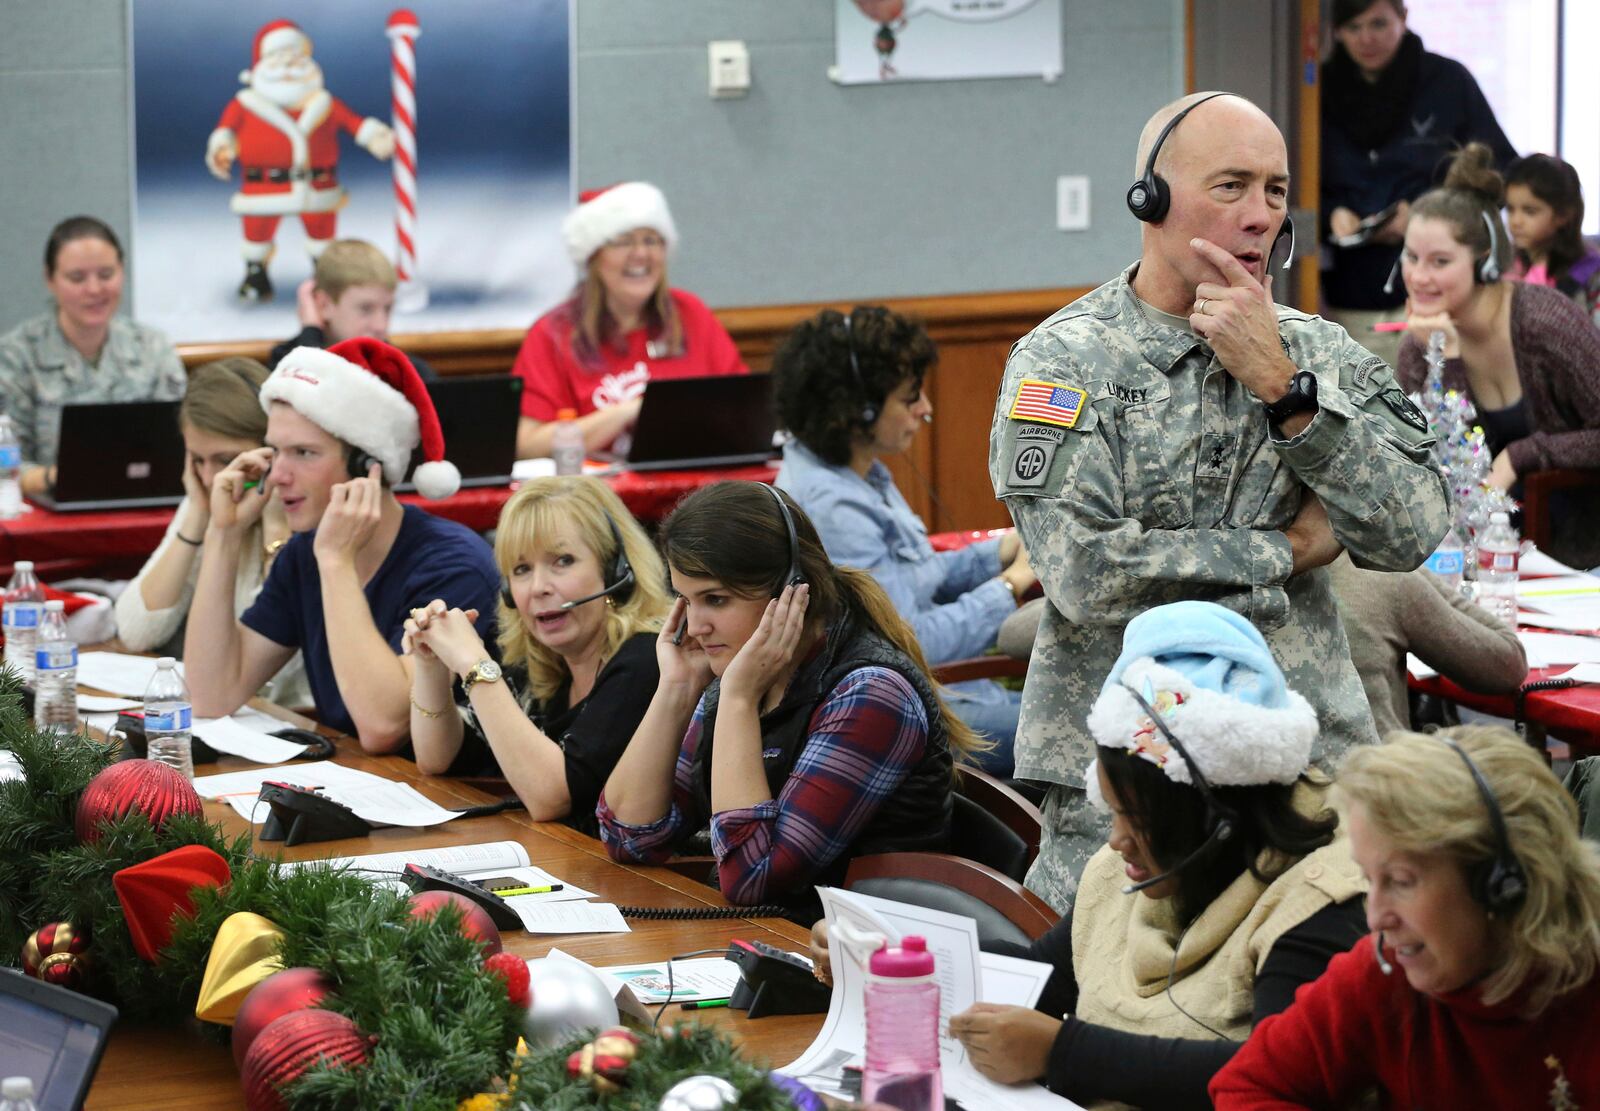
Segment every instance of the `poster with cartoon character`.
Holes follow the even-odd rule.
[[[134,313],[181,342],[279,338],[296,332],[297,303],[317,257],[336,239],[364,239],[392,261],[399,280],[392,331],[409,332],[524,326],[568,293],[573,277],[558,229],[571,204],[571,0],[345,0],[337,5],[301,0],[130,0],[134,133]]]
[[[1054,80],[1062,71],[1061,0],[836,0],[836,62],[829,75],[839,84],[878,84],[914,80],[942,80],[1026,76]]]

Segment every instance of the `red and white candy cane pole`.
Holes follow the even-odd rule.
[[[417,266],[416,99],[415,41],[420,33],[417,16],[407,8],[393,10],[387,20],[386,34],[391,44],[392,70],[392,118],[395,135],[395,150],[392,161],[396,206],[395,222],[397,245],[395,264],[399,284],[396,297],[396,309],[402,312],[415,312],[427,307],[428,289],[419,279]]]

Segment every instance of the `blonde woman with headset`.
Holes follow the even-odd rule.
[[[415,611],[405,626],[405,650],[413,655],[411,732],[417,765],[426,774],[503,774],[536,820],[561,820],[593,835],[598,793],[641,720],[657,682],[655,639],[669,606],[662,563],[647,535],[613,491],[597,478],[548,476],[525,483],[504,507],[496,531],[495,558],[504,580],[498,611],[497,661],[474,629],[476,612],[453,608],[440,598]],[[459,708],[451,696],[459,679]]]
[[[1264,1023],[1209,1087],[1218,1110],[1346,1106],[1377,1089],[1381,1107],[1574,1109],[1600,1106],[1600,1055],[1593,1046],[1594,1018],[1600,1014],[1600,848],[1579,838],[1576,806],[1538,753],[1505,728],[1461,727],[1431,735],[1397,732],[1382,746],[1356,748],[1344,759],[1334,795],[1348,815],[1352,853],[1368,880],[1367,920],[1373,934],[1333,960],[1324,976],[1300,992],[1292,1007]]]

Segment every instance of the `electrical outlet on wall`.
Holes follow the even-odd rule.
[[[1087,230],[1090,226],[1090,192],[1089,177],[1081,175],[1058,176],[1056,200],[1057,206],[1056,220],[1059,231],[1076,231]]]
[[[740,97],[748,93],[750,86],[750,59],[746,43],[740,40],[716,40],[708,42],[708,50],[710,95],[714,98]]]

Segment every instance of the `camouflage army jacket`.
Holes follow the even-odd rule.
[[[61,407],[66,403],[181,399],[186,388],[187,374],[174,348],[160,331],[115,316],[97,365],[91,364],[65,339],[53,312],[25,321],[0,338],[0,402],[13,422],[25,464],[52,465],[57,457]],[[181,450],[174,435],[174,452]]]
[[[1280,334],[1292,363],[1317,375],[1320,411],[1298,437],[1277,440],[1256,397],[1229,375],[1201,338],[1153,317],[1132,294],[1134,268],[1064,308],[1016,343],[1010,355],[992,423],[989,462],[996,493],[1009,507],[1048,599],[1029,666],[1017,742],[1017,775],[1078,786],[1094,748],[1084,718],[1121,649],[1123,628],[1134,615],[1159,604],[1190,598],[1216,601],[1249,618],[1265,635],[1292,686],[1317,709],[1322,734],[1312,756],[1325,765],[1349,744],[1376,740],[1369,709],[1349,652],[1325,567],[1291,577],[1292,551],[1285,534],[1308,488],[1321,498],[1335,534],[1359,566],[1399,572],[1419,565],[1443,537],[1449,517],[1445,480],[1428,462],[1432,436],[1422,415],[1396,386],[1391,369],[1332,323],[1279,305]]]

